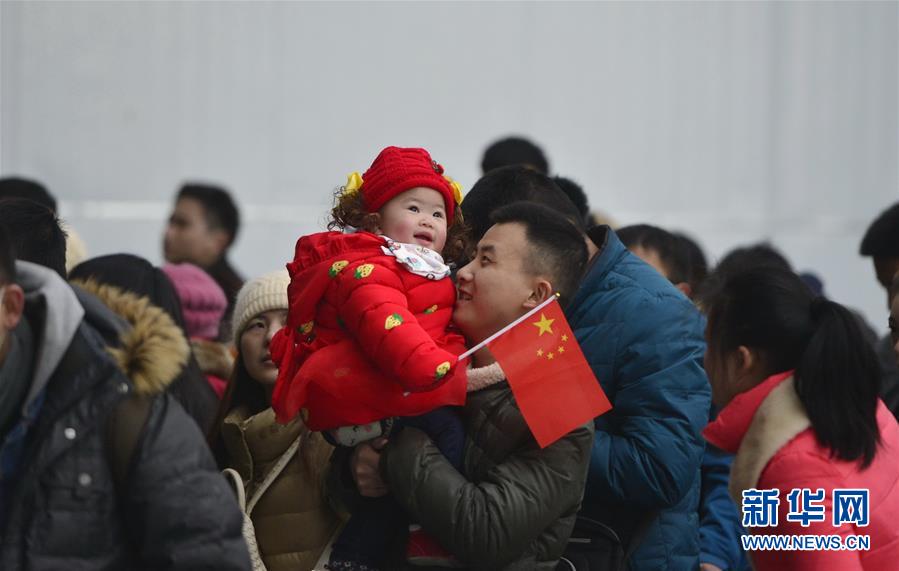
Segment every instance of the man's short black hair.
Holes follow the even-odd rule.
[[[0,200],[0,225],[5,226],[14,249],[17,259],[34,263],[50,268],[64,278],[66,277],[66,236],[55,213],[41,204],[27,199],[12,198]]]
[[[212,228],[224,230],[229,236],[229,246],[233,243],[237,236],[239,228],[239,212],[229,192],[222,187],[208,184],[192,183],[186,183],[180,188],[177,199],[188,198],[197,200],[203,207],[208,225]]]
[[[513,136],[499,140],[491,144],[484,152],[481,165],[483,175],[495,169],[507,166],[527,166],[544,174],[549,174],[549,166],[548,161],[542,149],[529,140],[522,137]]]
[[[706,279],[708,274],[708,264],[707,259],[702,249],[697,242],[685,234],[675,232],[674,235],[679,241],[679,255],[682,257],[687,268],[687,282],[690,286],[692,292],[697,293]]]
[[[582,187],[571,179],[559,176],[557,176],[552,179],[557,185],[568,197],[580,213],[586,226],[590,222],[588,198]]]
[[[0,200],[10,198],[22,198],[31,200],[44,206],[53,212],[57,212],[57,202],[55,198],[42,184],[35,180],[15,177],[0,178]]]
[[[646,224],[637,224],[617,229],[616,233],[621,241],[627,248],[638,247],[656,252],[667,271],[669,280],[674,284],[690,282],[690,262],[686,247],[677,236],[661,228]]]
[[[896,203],[881,213],[868,228],[862,240],[860,247],[860,255],[867,257],[899,258],[899,203]]]
[[[560,303],[564,306],[577,289],[585,269],[588,255],[585,241],[581,231],[561,214],[543,205],[527,202],[516,202],[496,210],[492,215],[493,224],[517,223],[524,226],[526,237],[531,247],[526,262],[526,271],[547,276],[555,289],[560,295]]]
[[[577,208],[552,179],[545,175],[521,166],[510,166],[494,170],[480,178],[467,194],[461,205],[465,221],[470,227],[473,241],[477,242],[492,224],[491,216],[494,211],[509,204],[520,201],[532,202],[544,205],[559,213],[576,225],[579,230],[584,231],[584,222]]]
[[[4,286],[11,283],[15,282],[16,275],[15,266],[15,255],[12,244],[7,231],[4,226],[0,223],[0,286]]]

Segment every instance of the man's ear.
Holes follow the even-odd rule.
[[[212,229],[210,233],[216,251],[220,254],[224,253],[230,244],[231,240],[231,236],[223,229]]]
[[[689,283],[685,282],[679,282],[681,283],[674,284],[676,288],[684,294],[688,299],[692,299],[692,289]]]
[[[751,376],[755,373],[755,369],[761,364],[757,353],[753,350],[746,346],[742,345],[737,348],[737,371],[741,377],[746,376]]]
[[[532,309],[547,299],[554,294],[554,291],[551,282],[543,278],[537,278],[535,282],[532,290],[524,305],[528,309]]]
[[[13,329],[18,325],[24,310],[24,293],[21,287],[16,284],[8,284],[3,290],[3,294],[0,300],[4,310],[0,327],[8,331]]]

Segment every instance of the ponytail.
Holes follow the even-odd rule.
[[[863,468],[869,466],[875,456],[880,437],[876,414],[881,381],[880,367],[873,349],[865,340],[853,314],[839,304],[822,298],[815,298],[795,274],[786,269],[774,267],[758,267],[731,274],[713,274],[702,303],[708,315],[709,352],[724,355],[743,345],[757,351],[768,375],[794,370],[796,393],[803,404],[819,443],[830,449],[834,457],[847,461],[859,461]]]
[[[819,443],[831,449],[834,456],[847,461],[860,460],[863,469],[873,461],[880,438],[876,415],[881,382],[879,365],[873,350],[864,339],[855,317],[840,304],[821,298],[811,301],[809,313],[812,326],[812,334],[796,368],[795,385],[797,393],[806,410]]]

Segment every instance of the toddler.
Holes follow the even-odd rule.
[[[386,147],[362,176],[351,174],[332,213],[331,231],[300,237],[293,261],[287,265],[290,275],[288,324],[272,339],[272,357],[280,367],[272,405],[283,422],[301,412],[310,430],[323,430],[337,445],[352,446],[410,425],[425,431],[454,466],[461,470],[464,435],[461,420],[449,406],[465,404],[466,368],[457,366],[457,356],[465,350],[464,340],[450,325],[456,293],[442,254],[461,255],[463,234],[458,206],[461,190],[424,149]],[[367,499],[363,508],[356,510],[334,547],[330,565],[334,569],[376,569],[405,516],[392,498]]]

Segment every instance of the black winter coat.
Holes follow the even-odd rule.
[[[250,562],[241,532],[242,518],[232,493],[218,471],[196,424],[164,389],[176,375],[188,352],[186,341],[168,317],[142,299],[107,289],[105,303],[131,326],[122,333],[120,346],[111,350],[90,324],[91,314],[83,322],[49,382],[36,424],[31,428],[12,498],[5,528],[0,531],[0,570],[65,570],[250,570]],[[145,425],[121,486],[117,486],[110,458],[107,422],[118,403],[132,392],[152,399]]]

